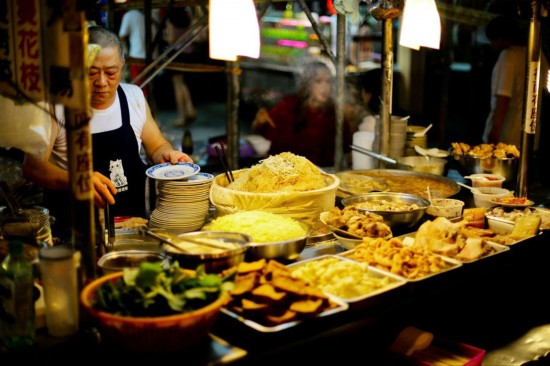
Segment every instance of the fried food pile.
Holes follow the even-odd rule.
[[[439,217],[431,221],[427,221],[420,226],[415,236],[414,245],[419,246],[435,253],[443,255],[463,261],[471,261],[486,256],[495,252],[495,249],[484,239],[494,236],[494,231],[467,226],[468,221],[462,221],[454,223],[443,217]]]
[[[509,158],[519,158],[520,154],[519,150],[515,145],[511,144],[507,144],[500,142],[497,144],[483,144],[472,146],[468,144],[461,142],[451,142],[452,152],[458,155],[467,155],[479,158],[496,158],[500,159]]]
[[[448,269],[451,265],[445,261],[442,257],[427,250],[419,246],[412,246],[404,245],[400,238],[392,238],[388,240],[380,238],[374,239],[368,238],[364,238],[362,243],[358,245],[346,256],[354,260],[367,263],[378,268],[382,269],[409,279],[419,279],[442,271]]]
[[[231,298],[225,307],[236,313],[263,325],[270,326],[312,317],[339,305],[330,300],[322,290],[316,287],[309,285],[306,281],[293,277],[290,270],[282,264],[274,260],[261,259],[254,262],[242,262],[238,265],[235,280],[235,286],[229,293]]]
[[[382,221],[384,221],[383,217],[377,214],[362,210],[360,210],[355,206],[348,206],[343,209],[336,207],[329,211],[323,216],[326,224],[340,229],[361,237],[365,237],[376,238],[380,237],[385,238],[392,238],[392,233],[391,228]]]

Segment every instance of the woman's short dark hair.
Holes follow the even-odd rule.
[[[119,52],[121,60],[124,60],[124,53],[122,44],[117,34],[102,26],[90,26],[88,29],[88,33],[89,37],[88,42],[90,44],[94,44],[98,45],[103,48],[117,48]]]

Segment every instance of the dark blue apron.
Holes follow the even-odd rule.
[[[128,103],[125,94],[119,85],[118,90],[122,119],[122,125],[119,129],[92,134],[93,160],[94,171],[97,171],[110,178],[117,188],[117,193],[114,198],[115,202],[110,211],[113,216],[128,216],[145,217],[145,200],[146,166],[143,162],[138,152],[138,143],[130,122]]]
[[[119,85],[118,94],[122,119],[122,126],[115,130],[92,134],[93,169],[110,178],[117,187],[115,198],[116,203],[111,207],[110,212],[112,216],[128,216],[145,217],[145,198],[146,166],[139,155],[136,137],[130,123],[127,99],[121,87]],[[44,206],[48,208],[56,221],[52,228],[54,235],[65,237],[71,231],[71,210],[68,206],[71,198],[70,191],[44,189]]]

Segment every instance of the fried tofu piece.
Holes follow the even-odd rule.
[[[258,303],[248,299],[242,299],[242,307],[243,313],[256,314],[260,313],[264,313],[269,309],[269,305],[264,303]]]
[[[287,293],[283,292],[278,292],[270,283],[265,283],[256,288],[252,290],[252,294],[253,298],[261,301],[261,302],[273,304],[282,302],[287,296]]]
[[[252,262],[242,262],[238,264],[237,271],[238,274],[243,274],[251,272],[257,272],[263,270],[267,264],[266,259],[262,258],[262,259]]]
[[[270,314],[265,316],[266,322],[267,320],[270,324],[277,325],[288,322],[292,321],[297,320],[297,313],[293,311],[289,310],[286,310],[286,311],[279,315],[275,314]]]
[[[259,278],[259,274],[255,272],[251,272],[244,275],[240,275],[236,277],[234,284],[235,284],[233,288],[229,292],[231,296],[241,296],[252,291],[257,285]]]
[[[299,279],[288,276],[274,276],[271,281],[274,287],[280,290],[288,292],[297,295],[303,295],[303,287],[307,286],[307,282]]]
[[[313,300],[311,299],[300,300],[293,302],[290,306],[290,310],[297,313],[311,315],[319,313],[324,300],[320,299]]]

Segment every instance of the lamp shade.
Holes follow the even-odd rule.
[[[406,47],[418,50],[420,46],[436,49],[440,48],[441,24],[439,14],[434,0],[406,0],[403,13],[399,44]]]
[[[253,0],[210,0],[209,13],[209,55],[211,59],[215,59],[231,61],[236,61],[238,56],[245,56],[253,58],[258,58],[260,53],[260,34],[258,20],[255,6]]]

